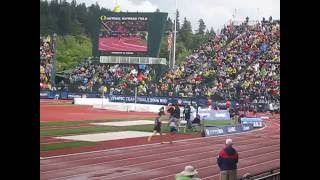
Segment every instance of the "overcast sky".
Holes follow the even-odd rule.
[[[234,12],[236,12],[236,19],[244,19],[247,15],[251,19],[255,19],[264,17],[267,19],[271,16],[275,19],[280,19],[280,0],[177,0],[177,3],[180,14],[180,19],[181,25],[185,16],[191,22],[193,30],[198,29],[198,21],[201,17],[209,30],[212,26],[215,30],[219,29],[231,19]],[[125,12],[128,11],[150,12],[154,12],[158,7],[161,12],[167,12],[170,17],[174,17],[175,7],[175,0],[118,0],[121,7],[121,10]],[[77,0],[77,3],[85,2],[88,7],[96,2],[101,6],[108,9],[113,9],[115,5],[116,0]],[[71,0],[66,1],[71,2]]]

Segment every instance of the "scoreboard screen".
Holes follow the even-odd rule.
[[[131,52],[133,53],[137,52],[148,53],[148,34],[149,36],[148,27],[148,17],[144,16],[135,17],[131,16],[114,17],[110,17],[102,16],[101,19],[101,25],[99,37],[99,51],[103,53],[122,54],[127,52]]]
[[[167,17],[167,13],[134,13],[130,12],[124,13],[117,13],[111,12],[101,16],[99,21],[100,23],[98,39],[98,51],[100,56],[108,56],[113,55],[117,56],[121,55],[125,56],[127,55],[156,57],[159,52],[161,36],[162,36],[165,22]]]

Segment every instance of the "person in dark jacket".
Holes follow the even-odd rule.
[[[189,104],[187,104],[184,108],[183,112],[184,114],[185,119],[187,122],[189,128],[191,128],[190,113],[191,115],[191,108]]]
[[[237,171],[238,155],[237,151],[232,147],[233,144],[232,139],[227,139],[226,142],[226,147],[220,151],[219,156],[218,154],[217,162],[220,169],[220,180],[237,180]]]
[[[178,119],[180,119],[180,109],[178,104],[175,105],[174,113],[174,117]]]
[[[192,122],[192,124],[196,124],[200,125],[201,121],[200,119],[200,115],[198,114],[196,114],[196,116]]]
[[[180,109],[178,104],[176,104],[175,107],[174,111],[174,115],[173,115],[176,119],[177,124],[180,124]]]

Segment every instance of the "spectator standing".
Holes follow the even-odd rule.
[[[229,110],[230,110],[231,104],[231,103],[228,99],[226,102],[226,109]]]
[[[212,108],[212,104],[213,104],[212,100],[209,96],[208,101],[208,108],[211,109]]]
[[[191,108],[189,104],[187,104],[184,108],[183,112],[185,119],[187,122],[188,127],[190,128],[191,126],[190,116],[191,112]]]
[[[237,180],[237,171],[238,155],[237,151],[232,147],[233,144],[232,139],[226,139],[225,148],[221,150],[218,156],[217,161],[218,165],[220,169],[220,180]]]
[[[200,125],[201,123],[200,115],[198,114],[196,114],[196,116],[192,122],[192,124],[196,124]]]
[[[201,179],[196,177],[196,176],[198,173],[193,166],[186,166],[184,170],[184,171],[181,172],[177,174],[176,173],[175,180],[201,180]]]
[[[269,110],[272,116],[273,116],[274,112],[274,110],[273,103],[271,101],[269,104]]]
[[[178,104],[175,105],[174,113],[174,117],[175,117],[178,124],[180,123],[180,109]]]

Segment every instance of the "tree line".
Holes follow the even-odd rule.
[[[178,64],[182,62],[186,56],[190,55],[192,52],[192,50],[197,48],[202,44],[207,43],[210,37],[214,37],[216,34],[213,28],[211,26],[210,31],[206,28],[206,27],[205,23],[203,19],[199,19],[198,22],[198,26],[197,31],[193,32],[191,23],[185,16],[181,25],[180,20],[180,15],[178,10],[177,9],[176,16],[176,28],[177,32],[176,45],[176,63]],[[167,41],[167,36],[163,36],[162,43],[161,41],[160,57],[168,57],[169,53],[166,45]],[[169,32],[173,32],[174,30],[174,21],[172,21],[170,17],[168,17],[165,29],[165,35]]]

